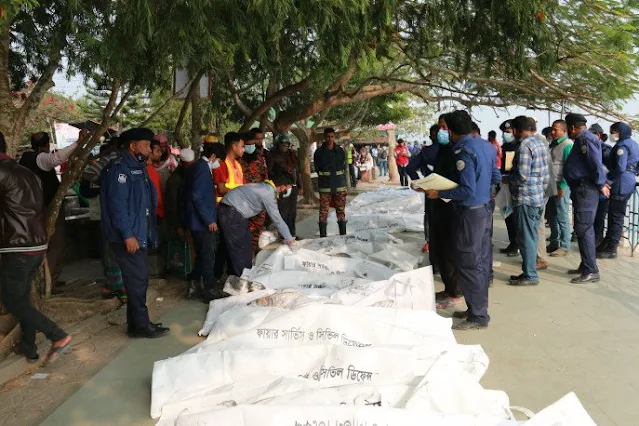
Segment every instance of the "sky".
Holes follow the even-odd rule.
[[[485,138],[490,130],[495,130],[500,136],[499,125],[505,120],[521,115],[525,115],[533,117],[538,121],[538,130],[551,125],[553,121],[562,118],[559,113],[537,110],[530,110],[520,107],[516,107],[496,109],[484,107],[474,107],[471,112],[472,117],[479,126],[483,135]],[[53,90],[77,99],[85,94],[84,83],[81,77],[75,76],[68,81],[63,71],[57,73],[54,77],[55,86]],[[397,137],[403,137],[409,141],[417,140],[422,141],[427,140],[428,130],[433,123],[424,123],[424,130],[422,134],[408,134],[402,131],[400,123],[397,127]],[[629,115],[639,115],[639,99],[634,99],[626,104],[622,111]],[[598,122],[607,133],[612,123],[587,114],[584,114],[588,120],[588,125]],[[584,112],[577,109],[571,112]],[[450,108],[446,110],[441,112],[449,112]],[[502,139],[499,135],[497,139]]]

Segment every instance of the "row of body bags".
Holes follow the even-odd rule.
[[[349,235],[302,241],[292,249],[286,246],[261,252],[253,268],[227,281],[225,290],[233,296],[211,302],[200,335],[207,339],[179,356],[156,362],[153,370],[151,415],[161,425],[271,426],[450,425],[517,425],[540,426],[595,425],[572,392],[526,421],[517,420],[503,391],[484,389],[479,382],[488,367],[488,357],[479,345],[458,345],[451,330],[451,319],[439,316],[435,311],[433,274],[430,266],[418,268],[419,260],[400,239],[388,233],[389,227],[376,228],[360,229]],[[349,206],[349,230],[354,217],[361,218],[358,223],[375,222],[374,216],[403,214],[403,220],[416,222],[423,219],[423,198],[407,190],[384,190],[361,194]]]

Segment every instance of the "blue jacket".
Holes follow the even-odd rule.
[[[625,199],[633,193],[636,185],[636,180],[637,164],[639,161],[639,145],[631,137],[632,130],[626,123],[619,123],[620,136],[619,140],[612,149],[608,161],[609,171],[607,175],[607,179],[611,186],[611,198],[616,198]]]
[[[453,189],[439,192],[440,199],[451,199],[458,205],[469,207],[484,205],[491,200],[491,185],[501,182],[501,174],[496,165],[495,148],[488,142],[480,138],[475,138],[470,135],[465,135],[453,147],[456,157],[457,182],[459,186]]]
[[[412,157],[406,169],[407,173],[412,180],[418,180],[420,176],[416,173],[420,170],[423,176],[427,176],[432,173],[430,166],[434,167],[437,154],[439,148],[439,144],[435,143],[431,145],[423,147],[419,153]]]
[[[184,227],[196,232],[201,231],[208,231],[208,226],[212,223],[217,223],[217,211],[215,190],[212,175],[207,161],[203,157],[200,160],[186,168],[184,175],[183,192],[184,196],[183,217],[183,221]]]
[[[124,150],[102,170],[100,180],[101,223],[106,237],[109,242],[123,244],[125,239],[133,237],[137,239],[141,249],[153,248],[158,246],[158,236],[156,218],[157,195],[153,184],[149,179],[146,169],[146,161],[140,161],[132,156],[128,151]]]
[[[588,130],[584,130],[575,138],[573,147],[569,155],[564,164],[563,175],[568,184],[572,187],[574,182],[584,179],[601,188],[606,182],[606,175],[603,167],[601,146],[596,136]]]

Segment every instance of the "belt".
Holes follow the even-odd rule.
[[[473,206],[455,205],[454,204],[454,208],[461,210],[474,210],[479,209],[485,207],[489,205],[489,203],[485,203],[487,204]]]
[[[577,179],[569,181],[568,182],[568,183],[570,187],[574,187],[588,184],[594,186],[596,186],[597,185],[593,182],[585,178],[580,178],[582,179]]]

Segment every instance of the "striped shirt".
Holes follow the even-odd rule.
[[[548,151],[547,142],[545,138],[538,134],[532,134],[522,140],[516,153],[513,163],[513,170],[509,179],[510,188],[512,196],[512,200],[515,205],[524,205],[534,207],[542,207],[544,203],[545,190],[550,180],[550,174],[548,160]]]

